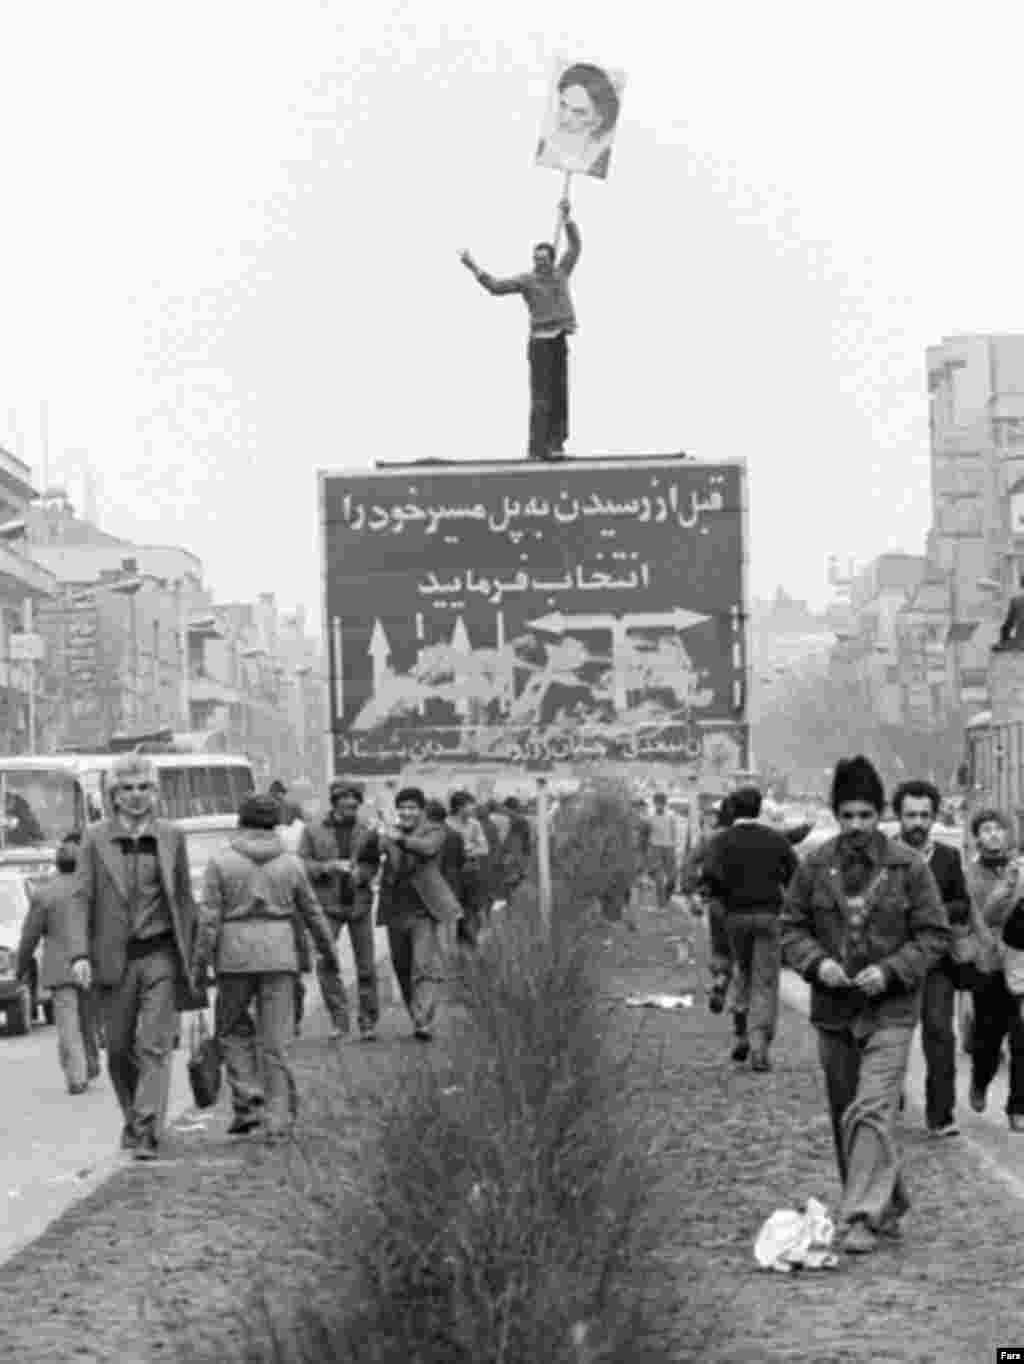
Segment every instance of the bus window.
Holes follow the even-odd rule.
[[[231,814],[236,812],[229,770],[225,767],[217,767],[207,769],[209,788],[212,794],[213,805],[209,813],[214,814]]]
[[[237,811],[244,799],[254,792],[254,783],[251,769],[241,766],[235,766],[225,770],[230,774],[232,790],[233,810]]]
[[[186,769],[174,768],[162,768],[159,772],[160,789],[162,809],[166,818],[173,820],[185,818],[191,814],[188,775]]]
[[[209,769],[197,766],[188,768],[188,776],[190,796],[190,816],[199,817],[215,813],[215,805],[209,779]]]

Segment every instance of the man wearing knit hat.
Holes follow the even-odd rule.
[[[947,952],[952,941],[948,919],[934,876],[920,855],[906,844],[889,840],[877,827],[885,799],[881,781],[870,761],[860,756],[838,762],[832,783],[832,804],[841,833],[807,855],[791,883],[781,923],[784,960],[811,984],[811,1023],[816,1026],[843,1195],[839,1217],[848,1254],[873,1251],[879,1234],[898,1238],[909,1202],[902,1181],[895,1143],[896,1119],[925,976]]]

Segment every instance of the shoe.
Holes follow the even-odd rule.
[[[135,1161],[152,1161],[159,1158],[158,1142],[156,1138],[150,1134],[146,1134],[138,1139],[133,1154]]]
[[[772,1062],[766,1047],[756,1047],[752,1050],[751,1057],[751,1070],[760,1073],[770,1072],[773,1069]]]
[[[414,1037],[421,1042],[429,1042],[433,1040],[433,1035],[431,1030],[427,1028],[419,1027],[414,1030]]]
[[[750,1054],[750,1044],[748,1039],[744,1037],[736,1038],[731,1054],[731,1059],[735,1062],[741,1063],[746,1061]]]
[[[227,1130],[227,1136],[242,1136],[252,1133],[263,1126],[263,1118],[261,1113],[236,1113]]]
[[[373,1028],[365,1028],[360,1030],[360,1041],[366,1043],[375,1042],[377,1039],[377,1031]]]
[[[970,1088],[969,1097],[970,1106],[973,1111],[980,1114],[985,1111],[987,1099],[986,1089],[972,1083]]]
[[[877,1243],[877,1237],[875,1233],[863,1219],[858,1219],[851,1223],[842,1240],[842,1249],[849,1255],[868,1254],[875,1250]]]
[[[1009,1114],[1008,1118],[1010,1130],[1016,1133],[1020,1133],[1024,1132],[1024,1114],[1019,1113]]]
[[[138,1139],[134,1131],[131,1126],[125,1125],[122,1130],[120,1141],[120,1149],[123,1151],[134,1151],[138,1144]]]
[[[716,1014],[721,1014],[724,1010],[727,992],[728,987],[726,983],[716,982],[712,987],[708,996],[708,1006],[711,1013]]]
[[[82,1083],[70,1084],[68,1087],[68,1094],[75,1096],[80,1095],[86,1092],[88,1087],[87,1082]]]
[[[328,1035],[330,1041],[343,1041],[348,1040],[350,1033],[348,1026],[343,1028],[339,1027],[332,1028]]]
[[[960,1132],[959,1126],[954,1120],[948,1122],[928,1129],[928,1136],[935,1139],[959,1136]]]

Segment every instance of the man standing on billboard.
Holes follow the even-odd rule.
[[[567,198],[559,206],[569,245],[558,263],[554,245],[545,241],[534,246],[532,271],[500,280],[479,268],[468,251],[460,253],[460,260],[491,295],[520,294],[526,303],[530,319],[528,354],[530,385],[529,459],[550,460],[563,456],[568,432],[568,338],[576,329],[576,319],[569,289],[569,278],[579,258],[582,240]]]

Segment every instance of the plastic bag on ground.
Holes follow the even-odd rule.
[[[625,1000],[627,1007],[652,1008],[668,1011],[672,1011],[692,1007],[694,997],[690,994],[680,996],[664,994],[652,994],[650,995],[631,995]]]
[[[754,1255],[760,1268],[788,1274],[795,1269],[836,1269],[840,1261],[831,1249],[834,1237],[834,1225],[824,1205],[818,1199],[810,1198],[803,1213],[787,1209],[775,1211],[761,1227],[754,1245]]]

